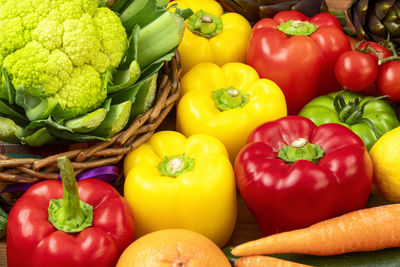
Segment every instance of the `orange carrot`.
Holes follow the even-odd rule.
[[[236,247],[232,250],[232,254],[236,256],[242,256],[268,254],[283,253],[298,253],[324,256],[327,255],[334,255],[359,251],[370,251],[400,246],[400,203],[365,209],[348,213],[338,217],[319,222],[307,228],[280,233],[242,244]]]
[[[236,260],[234,266],[237,267],[263,267],[267,266],[282,267],[306,267],[310,265],[305,265],[293,262],[280,259],[272,257],[264,256],[248,256],[246,257],[242,257]]]

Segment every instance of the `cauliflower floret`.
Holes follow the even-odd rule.
[[[85,65],[83,66],[74,68],[69,81],[65,86],[54,95],[55,99],[58,100],[61,105],[67,109],[74,109],[74,107],[78,106],[86,113],[94,106],[99,106],[103,102],[106,97],[106,91],[102,87],[102,83],[100,78],[100,74],[90,65]],[[93,88],[100,88],[100,90],[93,91]],[[75,90],[75,88],[79,88],[81,90]]]
[[[93,18],[94,19],[94,23],[97,29],[98,39],[101,43],[101,52],[109,56],[110,63],[113,67],[117,67],[119,64],[125,52],[117,48],[126,45],[126,39],[124,38],[125,32],[125,28],[112,28],[107,25],[113,25],[119,23],[120,19],[116,16],[111,16],[109,8],[98,8]]]
[[[0,0],[0,63],[0,68],[5,66],[15,88],[21,86],[43,88],[44,92],[55,97],[63,109],[77,112],[80,115],[96,109],[107,97],[103,87],[102,75],[110,66],[117,67],[121,61],[127,48],[128,42],[125,30],[118,16],[108,8],[98,8],[98,0]]]

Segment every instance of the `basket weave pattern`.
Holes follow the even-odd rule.
[[[127,129],[115,135],[109,141],[97,142],[93,146],[69,150],[61,153],[48,156],[44,158],[13,158],[4,154],[0,154],[0,182],[9,182],[13,183],[18,182],[31,183],[43,179],[58,179],[58,174],[57,159],[61,156],[67,156],[71,161],[76,174],[92,168],[114,164],[118,162],[128,153],[143,143],[152,136],[154,132],[174,106],[179,97],[180,89],[180,81],[179,83],[181,68],[179,55],[177,52],[171,61],[166,61],[159,74],[157,91],[155,100],[151,109],[136,118]]]

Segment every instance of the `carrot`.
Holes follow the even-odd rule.
[[[364,209],[348,213],[338,217],[319,222],[307,228],[280,233],[242,244],[236,247],[231,251],[234,256],[241,256],[282,253],[297,253],[323,256],[330,255],[334,255],[358,251],[370,251],[400,246],[400,204],[391,204],[372,208]]]
[[[248,257],[243,257],[236,260],[234,266],[237,267],[263,267],[267,266],[282,267],[306,267],[310,265],[305,265],[298,263],[293,262],[280,259],[272,257],[264,256],[246,256]]]

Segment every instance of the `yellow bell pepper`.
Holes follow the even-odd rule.
[[[216,137],[223,142],[233,162],[240,149],[244,146],[251,131],[262,123],[274,120],[287,115],[287,109],[284,95],[280,88],[272,81],[267,79],[260,79],[256,71],[247,64],[231,62],[220,67],[212,63],[201,63],[195,66],[181,78],[181,86],[183,95],[178,104],[176,119],[177,130],[187,136],[199,133],[211,135]]]
[[[161,131],[156,133],[146,142],[128,154],[124,161],[124,173],[126,178],[124,186],[124,195],[132,208],[135,218],[135,235],[139,237],[153,231],[170,228],[183,228],[199,232],[209,238],[221,247],[227,243],[234,229],[237,214],[235,177],[232,165],[229,160],[227,152],[223,144],[217,139],[211,136],[200,134],[187,138],[180,133],[173,131]]]
[[[245,62],[247,47],[252,28],[249,22],[242,16],[236,13],[223,13],[223,9],[217,1],[211,0],[175,0],[169,4],[177,4],[177,8],[190,8],[195,14],[190,17],[186,22],[186,27],[182,42],[179,46],[178,50],[181,56],[182,74],[186,73],[193,66],[201,62],[212,62],[221,66],[226,63],[231,62]]]

